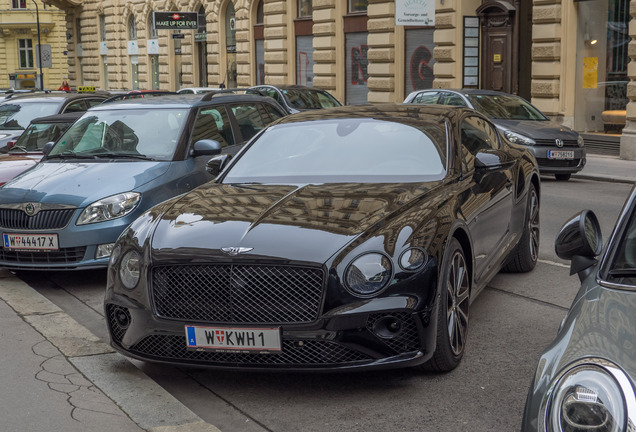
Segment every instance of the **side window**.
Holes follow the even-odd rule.
[[[461,128],[461,142],[462,158],[465,170],[470,171],[473,165],[475,155],[481,150],[494,149],[500,149],[501,145],[499,135],[496,129],[487,121],[479,117],[469,116],[462,121]]]
[[[86,101],[88,104],[89,108],[100,104],[106,99],[87,99]]]
[[[422,92],[417,95],[414,99],[413,101],[414,103],[423,104],[437,104],[438,102],[439,96],[439,92],[435,91],[425,91],[427,92]]]
[[[269,122],[272,122],[280,118],[285,116],[285,114],[280,112],[280,111],[269,104],[264,104],[263,106],[269,118],[268,117]]]
[[[231,129],[230,121],[224,106],[216,106],[218,107],[202,108],[197,115],[193,129],[191,142],[194,143],[203,139],[210,139],[218,141],[224,147],[234,144],[234,138]]]
[[[255,104],[251,103],[247,105],[233,105],[231,108],[233,114],[238,124],[242,138],[241,142],[247,141],[262,129],[269,123],[268,118],[268,114],[262,104]]]
[[[71,103],[67,105],[63,112],[65,113],[76,112],[82,112],[87,110],[83,100],[79,100]]]
[[[443,92],[442,95],[440,103],[444,105],[458,106],[462,106],[463,107],[467,106],[463,99],[459,96],[455,94],[447,92]]]

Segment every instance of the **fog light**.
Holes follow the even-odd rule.
[[[130,324],[130,316],[127,310],[122,308],[117,308],[114,312],[114,316],[115,320],[120,328],[123,330],[127,329]]]
[[[95,259],[105,258],[110,257],[113,251],[115,244],[116,243],[108,243],[110,244],[106,244],[98,245],[96,250]]]
[[[402,321],[397,318],[393,316],[386,316],[377,320],[373,325],[373,332],[381,338],[385,339],[389,339],[397,337],[402,331],[403,326]]]

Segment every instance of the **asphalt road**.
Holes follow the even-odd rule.
[[[133,362],[142,370],[204,420],[224,431],[270,431],[274,432],[321,431],[441,431],[513,431],[519,428],[528,387],[541,351],[552,339],[578,288],[578,277],[570,277],[567,265],[555,256],[553,245],[556,234],[567,218],[583,208],[590,208],[596,212],[602,227],[604,238],[608,238],[619,211],[630,190],[631,185],[574,179],[568,182],[558,182],[546,177],[542,182],[540,263],[533,272],[526,274],[499,274],[472,304],[469,339],[465,356],[459,367],[451,373],[439,375],[405,370],[340,374],[305,374],[230,372],[171,367]],[[101,302],[105,283],[105,271],[72,273],[30,274],[21,275],[26,281],[100,338],[107,338]]]

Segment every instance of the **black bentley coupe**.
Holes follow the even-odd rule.
[[[110,261],[104,305],[113,348],[129,357],[154,362],[233,369],[291,370],[354,370],[415,366],[435,371],[450,371],[458,365],[466,349],[470,302],[500,270],[523,272],[533,270],[538,256],[540,183],[536,160],[525,148],[506,141],[487,118],[468,108],[406,105],[346,106],[298,114],[278,120],[255,136],[235,157],[221,153],[209,161],[208,169],[217,179],[157,206],[143,214],[120,236]]]

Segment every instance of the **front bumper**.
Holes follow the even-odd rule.
[[[586,153],[584,147],[568,147],[546,146],[540,146],[526,146],[536,158],[539,168],[541,174],[571,174],[576,173],[582,170],[586,163]],[[559,159],[549,157],[550,152],[558,152],[567,151],[573,151],[573,158]]]
[[[430,359],[434,351],[436,330],[436,320],[428,309],[420,311],[416,310],[414,298],[407,296],[375,299],[335,312],[322,315],[317,321],[307,324],[281,324],[281,353],[271,354],[188,350],[186,346],[185,326],[194,324],[207,325],[179,320],[159,319],[145,308],[135,304],[128,298],[107,292],[105,303],[106,318],[112,345],[115,349],[126,356],[146,361],[201,367],[242,370],[323,371],[385,369],[420,365]],[[387,320],[399,321],[400,330],[388,336],[383,327]],[[243,322],[235,327],[246,326]]]

